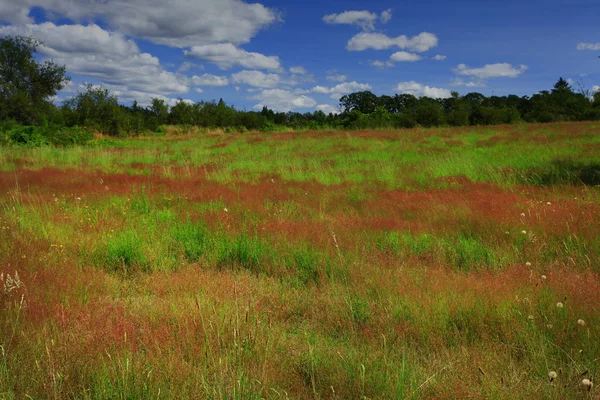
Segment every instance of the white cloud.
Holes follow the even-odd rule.
[[[581,42],[577,44],[577,50],[600,50],[600,42],[596,43],[587,43]]]
[[[377,68],[383,68],[392,66],[392,64],[388,62],[384,62],[380,60],[369,61],[370,65],[371,65]]]
[[[276,70],[280,68],[280,62],[278,56],[266,56],[262,54],[254,52],[249,52],[239,48],[230,43],[222,43],[220,44],[214,44],[198,46],[193,46],[191,49],[184,52],[186,56],[209,61],[214,63],[223,69],[228,69],[234,66],[240,66],[245,68],[258,69]]]
[[[347,45],[347,49],[351,51],[363,51],[368,49],[383,50],[395,46],[399,48],[417,52],[425,52],[438,45],[438,39],[436,35],[428,32],[424,32],[410,38],[405,35],[402,35],[395,38],[388,37],[387,35],[379,33],[368,33],[364,32],[356,35],[350,39]]]
[[[255,105],[253,108],[258,110],[265,106],[276,111],[287,112],[293,110],[307,108],[313,108],[316,104],[315,100],[305,95],[299,95],[289,91],[280,89],[266,89],[251,97],[251,99],[260,101],[260,103]]]
[[[600,92],[600,86],[596,86],[596,85],[592,87],[592,93]]]
[[[396,92],[404,94],[411,94],[417,97],[421,97],[442,98],[447,98],[451,97],[451,91],[447,89],[432,87],[418,83],[414,81],[408,82],[400,82],[396,88]]]
[[[333,71],[328,71],[326,77],[327,80],[335,82],[344,82],[347,80],[347,76],[346,75],[337,73],[335,70],[331,70]]]
[[[267,88],[273,88],[279,85],[280,81],[280,76],[276,74],[266,74],[262,72],[254,70],[243,70],[232,75],[232,82],[239,84],[245,84],[256,87]]]
[[[212,86],[217,87],[226,86],[230,83],[226,76],[219,76],[205,73],[204,75],[198,76],[194,75],[191,79],[191,81],[194,85],[203,86]]]
[[[322,105],[317,105],[315,109],[319,111],[323,111],[326,114],[330,114],[330,113],[334,114],[338,114],[340,113],[339,108],[332,105],[326,104],[320,104]]]
[[[56,25],[50,22],[39,24],[14,25],[0,27],[0,35],[14,35],[33,36],[43,41],[43,45],[39,47],[39,52],[43,55],[51,58],[58,64],[66,65],[68,73],[75,73],[100,80],[106,84],[117,88],[122,93],[145,93],[149,95],[162,95],[188,92],[189,88],[185,77],[175,74],[164,69],[157,58],[148,53],[142,53],[135,42],[118,33],[109,32],[96,25]]]
[[[176,47],[187,47],[197,45],[228,42],[239,44],[247,43],[259,31],[280,19],[276,12],[258,3],[249,3],[239,0],[174,0],[170,1],[156,0],[88,0],[84,1],[46,0],[0,0],[0,19],[15,23],[26,23],[28,14],[32,7],[41,7],[53,17],[65,17],[76,22],[102,20],[111,28],[129,36],[146,39],[155,43]]]
[[[470,88],[479,87],[484,87],[487,85],[482,81],[464,81],[464,80],[460,78],[456,78],[451,81],[450,85],[453,86],[462,86]]]
[[[330,14],[323,17],[324,21],[329,24],[345,24],[356,25],[360,26],[364,30],[373,30],[375,21],[378,19],[378,14],[364,10],[362,11],[345,11],[341,13],[337,14]]]
[[[308,74],[308,72],[304,67],[300,66],[294,66],[296,67],[292,67],[289,69],[290,73],[299,75],[303,75]]]
[[[0,21],[13,23],[18,24],[25,24],[32,23],[33,19],[29,15],[29,7],[24,6],[16,1],[12,1],[0,0]]]
[[[442,61],[446,59],[447,57],[444,55],[440,55],[438,54],[431,58],[434,60],[438,61]]]
[[[391,20],[392,16],[392,11],[391,9],[387,9],[381,13],[380,19],[383,24],[386,24]]]
[[[497,63],[495,64],[488,64],[480,68],[471,68],[462,63],[458,65],[454,72],[460,75],[468,76],[472,76],[479,79],[485,79],[502,77],[515,78],[525,72],[529,68],[523,64],[515,68],[511,64],[505,63]]]
[[[402,51],[394,53],[390,57],[390,61],[393,62],[414,62],[418,61],[422,59],[422,57],[416,54]]]
[[[199,93],[203,93],[203,89],[199,88],[196,88],[195,91]]]
[[[355,92],[371,90],[372,89],[371,85],[367,84],[362,84],[354,81],[352,82],[347,82],[339,84],[333,87],[316,86],[309,91],[313,93],[326,94],[330,94],[332,99],[338,99],[343,95]]]

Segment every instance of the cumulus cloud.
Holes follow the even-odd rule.
[[[507,63],[497,63],[495,64],[488,64],[479,68],[471,68],[464,64],[459,64],[454,72],[460,75],[467,76],[471,76],[480,79],[498,78],[501,77],[515,78],[524,73],[529,67],[522,65],[515,67]]]
[[[391,20],[392,16],[392,11],[391,9],[387,9],[381,13],[380,19],[383,24],[386,24]]]
[[[392,64],[388,62],[386,62],[379,60],[373,60],[375,61],[370,61],[369,64],[377,68],[384,68],[392,66]]]
[[[594,85],[592,88],[592,93],[600,92],[600,86],[598,86]]]
[[[36,37],[45,43],[38,48],[41,54],[52,58],[56,63],[66,65],[68,73],[74,73],[98,79],[123,93],[144,93],[148,95],[159,95],[188,92],[189,88],[185,77],[175,74],[164,69],[157,58],[148,53],[141,52],[136,43],[120,34],[107,31],[96,25],[56,25],[50,22],[39,24],[14,25],[0,27],[0,35],[19,35]]]
[[[390,61],[393,62],[414,62],[419,61],[423,58],[421,56],[416,54],[403,51],[402,51],[394,53],[390,57]]]
[[[340,113],[339,108],[332,105],[326,104],[319,104],[321,105],[317,105],[315,109],[319,111],[323,111],[326,114],[330,114],[330,113],[334,114],[338,114]]]
[[[364,10],[361,11],[345,11],[341,13],[337,14],[330,14],[323,17],[324,21],[329,24],[347,24],[360,26],[364,30],[373,30],[375,21],[378,19],[378,14]]]
[[[280,64],[279,57],[275,56],[266,56],[262,54],[254,52],[249,52],[239,48],[230,43],[222,43],[220,44],[214,44],[198,46],[194,46],[184,52],[186,56],[208,61],[212,62],[224,69],[228,69],[234,66],[239,66],[252,69],[259,69],[276,70],[280,68]]]
[[[109,27],[126,35],[146,39],[155,43],[176,47],[187,47],[197,45],[228,42],[236,44],[247,43],[258,31],[281,19],[276,12],[258,3],[249,3],[239,0],[174,0],[170,1],[156,0],[97,0],[75,1],[53,0],[0,0],[0,20],[21,24],[31,22],[28,16],[30,10],[34,7],[40,7],[54,17],[60,16],[78,22],[102,19]]]
[[[589,43],[581,42],[577,44],[577,50],[600,50],[600,42],[596,43]]]
[[[0,0],[0,21],[4,22],[8,22],[18,24],[26,24],[34,22],[32,18],[29,15],[29,7],[24,6],[19,2],[7,0]]]
[[[375,67],[380,69],[393,67],[396,63],[403,62],[415,62],[419,61],[423,59],[423,57],[417,54],[403,51],[401,51],[392,54],[388,60],[389,61],[385,61],[377,60],[369,61],[369,64]]]
[[[362,84],[355,81],[351,82],[345,82],[332,87],[316,86],[309,91],[313,93],[326,94],[330,94],[331,99],[338,99],[343,95],[355,92],[371,90],[372,89],[371,85],[367,84]]]
[[[302,75],[308,74],[308,72],[304,67],[300,66],[293,66],[295,67],[290,67],[289,71],[293,74]]]
[[[438,61],[442,61],[446,59],[447,57],[444,55],[440,55],[438,54],[431,58],[434,60]]]
[[[326,75],[326,79],[333,82],[344,82],[347,80],[347,76],[343,74],[341,74],[334,70],[330,70],[332,71],[328,71]]]
[[[219,76],[206,73],[200,76],[195,75],[191,78],[191,82],[195,85],[202,86],[211,86],[215,87],[228,86],[229,82],[228,78],[224,76]]]
[[[265,106],[279,112],[286,112],[298,109],[312,108],[317,104],[315,100],[307,96],[293,93],[293,92],[281,89],[266,89],[261,91],[250,99],[259,101],[259,103],[254,106],[254,109],[260,110]]]
[[[450,84],[453,86],[463,86],[469,88],[480,87],[484,87],[487,85],[482,81],[464,81],[464,80],[460,78],[456,78],[452,80]]]
[[[432,87],[418,83],[414,81],[410,81],[408,82],[400,82],[396,88],[396,92],[404,94],[409,94],[419,97],[444,98],[448,98],[451,97],[451,91],[447,89]]]
[[[266,74],[260,71],[254,70],[243,70],[232,75],[232,83],[251,85],[249,86],[264,88],[273,88],[279,85],[281,79],[279,75],[275,74]]]
[[[347,49],[351,51],[363,51],[368,49],[381,50],[388,49],[395,46],[401,49],[417,52],[425,52],[438,45],[438,39],[436,35],[428,32],[423,32],[418,35],[409,38],[405,35],[403,35],[393,38],[381,33],[370,33],[364,32],[356,35],[350,39],[347,45]]]

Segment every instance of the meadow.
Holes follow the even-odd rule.
[[[83,147],[0,147],[0,399],[107,399],[418,399],[422,398],[557,399],[593,399],[600,393],[594,383],[600,372],[600,123],[574,123],[398,130],[173,135],[123,139],[100,138]]]

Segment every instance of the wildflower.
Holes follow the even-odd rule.
[[[557,308],[563,308],[564,304],[562,302],[558,302],[556,305]]]
[[[79,197],[75,198],[78,200],[81,200],[81,198]]]
[[[525,217],[525,213],[521,213],[521,217]]]
[[[549,206],[552,204],[549,202],[545,203]]]
[[[557,380],[557,376],[558,376],[556,372],[554,371],[550,371],[548,375],[550,380],[550,382],[553,382],[556,378]]]
[[[226,208],[224,208],[224,212],[228,212],[228,209]]]
[[[533,315],[529,315],[528,318],[530,320],[534,320],[534,316]]]
[[[589,379],[586,378],[581,381],[581,385],[589,391],[591,391],[591,390],[593,386],[593,382]]]
[[[541,275],[541,279],[546,280],[547,278],[547,276],[545,275]]]
[[[551,324],[547,324],[547,326],[545,326],[549,329],[552,329],[553,327],[553,325]]]
[[[582,319],[580,319],[577,321],[578,325],[579,325],[583,327],[586,325],[585,321]]]
[[[527,267],[531,267],[532,263],[531,265],[531,262],[527,261],[529,262],[525,262],[527,263],[525,264]]]
[[[505,234],[508,235],[511,233],[509,231],[505,231]]]
[[[525,234],[526,236],[527,232],[526,230],[522,230],[521,232],[524,236]]]

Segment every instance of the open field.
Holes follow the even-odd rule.
[[[571,123],[425,130],[235,134],[113,140],[100,139],[88,147],[0,148],[0,398],[114,399],[169,398],[269,399],[526,398],[598,398],[599,389],[582,387],[581,380],[600,378],[600,123]],[[552,383],[548,377],[552,370],[558,375]]]

